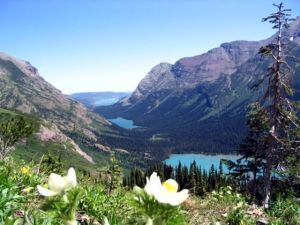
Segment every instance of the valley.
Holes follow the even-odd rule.
[[[0,81],[0,225],[300,225],[300,3],[291,0],[271,5],[266,1],[257,0],[245,1],[144,1],[71,1],[47,0],[7,1],[0,1],[2,30],[0,37]]]
[[[110,154],[115,151],[125,168],[130,167],[134,165],[144,167],[150,162],[157,159],[154,157],[148,157],[144,161],[144,146],[148,144],[140,137],[118,126],[114,125],[103,117],[96,114],[82,104],[66,96],[59,90],[42,78],[37,69],[28,62],[16,58],[4,53],[0,53],[0,109],[4,112],[15,113],[28,116],[28,118],[36,118],[37,129],[34,136],[29,140],[27,146],[21,145],[17,148],[16,157],[28,160],[33,160],[38,161],[43,154],[54,154],[60,156],[68,165],[76,163],[80,167],[90,170],[100,165],[102,167],[108,165]],[[131,142],[135,139],[134,143]]]
[[[275,35],[264,40],[258,41],[235,41],[223,44],[201,55],[182,58],[173,64],[161,63],[153,67],[149,73],[143,78],[133,93],[129,96],[112,105],[95,107],[94,111],[107,118],[121,117],[133,121],[138,126],[147,128],[148,136],[154,136],[162,132],[168,141],[168,148],[175,153],[231,153],[236,150],[247,132],[245,116],[250,103],[262,98],[263,89],[257,90],[253,87],[263,77],[270,61],[261,57],[258,53],[260,47],[274,41]],[[286,44],[291,51],[291,55],[295,58],[300,58],[300,16],[284,31],[284,35],[288,40]],[[293,99],[300,99],[300,74],[299,63],[291,58],[286,59],[294,70],[293,85],[295,92]]]
[[[179,59],[175,64],[162,63],[154,67],[140,83],[134,93],[122,92],[104,92],[76,93],[69,96],[64,95],[40,76],[37,69],[27,62],[2,53],[0,55],[1,78],[0,85],[3,91],[0,97],[0,107],[33,115],[44,119],[70,140],[82,154],[86,154],[90,161],[97,164],[105,164],[108,155],[112,152],[117,152],[126,168],[135,165],[143,166],[160,161],[175,153],[229,154],[235,151],[247,132],[245,117],[249,103],[254,101],[261,96],[262,91],[256,91],[251,88],[263,75],[268,62],[257,55],[259,47],[273,40],[273,36],[268,39],[256,42],[242,41],[236,41],[224,44],[201,55]],[[300,57],[300,16],[292,24],[290,28],[285,30],[285,35],[295,37],[288,44],[294,57]],[[300,75],[299,63],[289,61],[295,70],[295,76],[293,83],[295,90],[294,98],[299,99]],[[135,157],[124,156],[125,152],[135,153]],[[124,149],[119,151],[113,149]]]

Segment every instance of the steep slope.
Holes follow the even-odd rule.
[[[16,147],[12,154],[14,158],[29,161],[33,161],[40,162],[42,157],[49,154],[59,156],[63,164],[67,166],[72,166],[76,165],[76,167],[87,170],[95,168],[95,163],[93,159],[80,149],[76,143],[71,139],[62,133],[54,124],[49,122],[45,120],[29,114],[25,114],[0,108],[0,122],[4,121],[11,116],[20,116],[24,117],[26,121],[33,125],[34,130],[33,135],[26,139],[21,141]]]
[[[36,115],[53,120],[61,129],[71,131],[75,127],[92,138],[97,138],[93,135],[93,131],[97,129],[108,129],[110,123],[103,118],[90,112],[81,104],[64,96],[61,91],[60,91],[44,80],[39,74],[36,68],[35,68],[28,62],[16,59],[1,52],[0,57],[0,86],[1,90],[0,103],[0,107],[10,108],[18,110],[22,112]]]
[[[54,133],[55,138],[50,141],[57,142],[62,139],[70,144],[68,146],[80,155],[86,161],[104,164],[108,161],[110,152],[115,148],[118,154],[123,154],[122,159],[126,165],[135,159],[134,154],[143,150],[144,146],[132,145],[132,138],[125,129],[118,128],[102,117],[90,111],[82,104],[63,95],[63,93],[47,82],[40,76],[37,70],[28,62],[17,59],[4,53],[0,53],[0,108],[8,109],[32,115],[42,120],[49,125],[41,127],[41,133],[47,135]],[[132,151],[131,159],[127,159],[129,156],[128,151]]]
[[[257,42],[237,41],[223,44],[219,47],[201,55],[181,59],[173,65],[164,63],[155,66],[141,82],[131,96],[111,106],[97,108],[95,111],[107,117],[114,117],[119,116],[134,120],[135,124],[150,128],[153,133],[163,133],[169,137],[174,150],[179,151],[228,152],[237,147],[246,130],[245,123],[245,114],[248,104],[257,99],[262,94],[249,89],[251,85],[264,74],[269,64],[268,60],[263,58],[257,54],[260,47],[275,40],[273,36],[266,40]],[[288,48],[292,50],[294,55],[299,57],[300,23],[300,16],[284,33],[287,37]],[[294,85],[298,87],[297,80],[299,76],[298,64],[291,64],[296,71]]]
[[[173,65],[166,63],[162,63],[154,67],[140,83],[131,96],[121,101],[121,105],[125,106],[131,110],[137,105],[144,101],[148,97],[155,92],[155,102],[153,102],[151,106],[148,105],[144,111],[149,112],[158,106],[161,101],[165,100],[165,93],[183,92],[187,90],[196,88],[199,84],[212,83],[222,76],[228,74],[232,74],[242,64],[257,53],[262,43],[258,42],[236,41],[236,42],[222,44],[219,48],[216,48],[204,54],[197,56],[184,58],[179,60]],[[161,95],[163,99],[161,99],[159,95]]]

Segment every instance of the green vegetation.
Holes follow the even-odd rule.
[[[69,224],[77,224],[76,220],[82,224],[92,224],[97,221],[106,224],[145,224],[150,221],[165,221],[161,224],[177,224],[178,221],[185,221],[183,213],[179,207],[161,203],[142,189],[134,191],[126,191],[121,187],[114,186],[114,192],[111,191],[111,172],[105,174],[104,178],[100,179],[77,172],[77,179],[74,169],[69,169],[67,176],[62,177],[56,174],[51,174],[48,181],[48,185],[44,185],[47,181],[49,170],[53,169],[53,165],[57,166],[57,173],[64,173],[65,169],[61,166],[60,162],[56,162],[42,159],[40,164],[25,164],[21,162],[15,163],[11,158],[7,158],[0,163],[0,188],[1,192],[0,201],[0,218],[1,224],[15,224],[19,223],[28,224],[50,224],[54,225]],[[147,189],[154,191],[153,187]],[[143,201],[137,200],[143,197]],[[181,222],[179,224],[185,224]]]
[[[188,166],[182,166],[180,162],[177,167],[173,167],[168,165],[162,164],[155,165],[150,167],[144,172],[137,168],[133,168],[128,176],[123,178],[123,185],[132,188],[136,185],[139,186],[145,186],[146,177],[149,177],[153,172],[157,172],[160,177],[165,180],[172,178],[177,181],[180,189],[189,189],[193,195],[202,196],[214,190],[218,190],[222,187],[230,185],[234,185],[234,182],[227,176],[223,172],[223,165],[221,161],[220,165],[218,170],[212,165],[209,171],[207,171],[198,166],[195,161]]]
[[[66,143],[65,145],[54,140],[44,141],[39,140],[37,137],[30,137],[27,141],[26,145],[22,144],[17,145],[14,154],[13,152],[13,157],[17,160],[24,160],[28,162],[32,161],[39,164],[39,160],[45,155],[49,155],[58,157],[64,165],[68,167],[73,165],[77,165],[78,167],[87,171],[95,169],[97,167],[90,163],[80,155],[74,151],[72,145]]]
[[[111,162],[107,168],[85,163],[82,158],[72,152],[71,146],[64,147],[54,141],[48,141],[42,142],[33,136],[27,139],[26,145],[22,144],[18,145],[13,155],[15,159],[8,157],[0,162],[0,224],[43,224],[47,225],[76,224],[93,224],[97,222],[101,224],[145,224],[168,225],[200,224],[207,225],[213,224],[248,225],[255,224],[258,220],[265,219],[271,224],[297,225],[299,220],[300,204],[294,199],[296,186],[290,186],[284,190],[274,188],[274,197],[270,208],[266,211],[253,204],[247,188],[248,182],[239,182],[235,179],[223,173],[222,162],[217,170],[214,166],[208,171],[204,171],[194,162],[188,168],[180,164],[175,168],[164,165],[153,166],[144,172],[138,169],[133,169],[126,177],[122,170],[118,158],[108,153],[105,159]],[[177,190],[176,184],[168,178],[172,178],[178,182],[180,190],[184,192],[186,188],[190,190],[190,198],[181,206],[177,206],[182,200],[175,202],[177,194],[170,198],[160,197],[165,195],[165,191],[159,192],[153,192],[157,187],[149,189],[149,184],[156,171],[162,180],[166,180],[166,190]],[[76,165],[78,185],[65,183],[62,190],[53,189],[53,184],[44,185],[50,173],[64,174],[67,168]],[[49,194],[40,190],[46,187],[51,191],[56,190],[54,197],[41,197],[38,193]],[[279,187],[283,185],[290,185],[283,180],[277,180]],[[2,118],[9,118],[17,114],[6,114]],[[121,177],[124,177],[123,181],[126,187],[121,186]],[[40,125],[36,122],[34,126],[36,128]],[[146,183],[146,177],[151,178]],[[68,182],[73,179],[65,178]],[[26,158],[27,164],[22,160]],[[277,194],[284,197],[280,198]]]
[[[79,136],[68,132],[64,132],[69,136],[72,137],[83,151],[87,153],[94,160],[95,164],[89,162],[76,152],[73,145],[68,140],[62,141],[58,141],[57,139],[41,140],[37,134],[42,126],[52,130],[52,123],[30,114],[25,114],[18,111],[14,111],[0,108],[0,122],[8,123],[9,120],[16,120],[14,118],[22,118],[22,123],[26,123],[32,127],[33,134],[28,137],[28,138],[16,143],[14,151],[12,152],[12,156],[17,160],[24,160],[28,162],[32,161],[38,163],[42,156],[45,155],[57,156],[67,168],[74,165],[87,172],[98,170],[101,164],[101,170],[105,170],[109,165],[111,153],[102,151],[90,144],[88,140],[83,136]],[[129,152],[120,152],[116,151],[116,157],[124,168],[125,170],[129,170],[133,166],[137,166],[145,169],[147,165],[153,161],[153,159],[145,160],[140,160],[144,157],[143,153],[137,152],[127,153]]]
[[[28,123],[25,119],[24,117],[12,116],[11,117],[1,122],[0,127],[0,160],[2,160],[9,155],[13,149],[14,151],[14,145],[21,140],[21,139],[26,138],[32,134],[34,129],[32,124]]]
[[[155,176],[151,175],[144,189],[136,187],[132,190],[121,187],[116,187],[113,192],[109,193],[111,181],[110,173],[102,174],[101,178],[84,174],[78,170],[72,173],[72,169],[69,170],[68,175],[62,178],[50,175],[51,182],[46,185],[50,171],[65,175],[66,168],[57,160],[42,160],[40,164],[17,162],[7,157],[5,160],[0,162],[0,224],[45,224],[49,225],[74,224],[94,224],[98,222],[105,225],[110,224],[120,225],[125,224],[133,224],[180,225],[189,224],[194,225],[198,224],[205,225],[225,224],[234,225],[251,225],[263,220],[268,221],[270,225],[298,225],[300,220],[300,204],[292,197],[279,197],[275,199],[267,210],[252,204],[247,195],[241,194],[230,186],[223,186],[217,190],[209,191],[200,197],[192,194],[181,206],[172,205],[176,196],[171,198],[163,198],[164,192],[156,193],[153,184]],[[163,186],[172,187],[173,181],[166,180],[170,184]],[[182,202],[184,198],[174,204]],[[61,183],[64,179],[66,183]],[[153,191],[153,195],[148,195]]]

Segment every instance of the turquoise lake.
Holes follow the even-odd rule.
[[[134,125],[134,122],[131,120],[129,120],[119,117],[111,119],[108,120],[115,124],[121,127],[128,129],[138,128],[139,126]]]
[[[195,160],[197,165],[202,167],[200,168],[207,170],[211,169],[212,163],[217,169],[219,168],[219,164],[221,159],[226,159],[233,160],[233,161],[237,160],[240,156],[236,155],[221,155],[223,154],[218,155],[214,155],[196,154],[171,154],[168,159],[167,158],[164,162],[168,165],[172,165],[174,167],[178,165],[179,161],[180,161],[182,165],[185,165],[189,167],[191,163]],[[223,167],[224,172],[228,172],[228,170],[224,164]]]

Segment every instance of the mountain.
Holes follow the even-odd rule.
[[[118,116],[133,120],[137,125],[149,128],[154,136],[162,134],[170,140],[173,151],[180,152],[186,151],[193,152],[229,152],[236,148],[245,134],[246,130],[245,121],[245,114],[249,103],[257,100],[261,93],[250,88],[257,80],[265,74],[270,61],[257,54],[260,47],[274,41],[275,35],[263,41],[236,41],[222,44],[218,47],[200,55],[180,59],[174,64],[162,63],[154,67],[140,83],[134,92],[129,96],[110,106],[97,107],[94,111],[108,118],[112,118]],[[300,16],[291,25],[289,29],[284,31],[289,49],[296,57],[300,58]],[[291,61],[291,65],[295,70],[294,88],[299,88],[299,65]],[[300,97],[297,91],[295,97]]]
[[[82,104],[64,95],[62,92],[46,81],[40,76],[38,70],[28,62],[16,58],[4,53],[0,53],[0,110],[7,109],[12,112],[21,113],[32,116],[39,121],[40,127],[36,135],[37,139],[33,140],[32,146],[37,151],[31,154],[38,154],[43,145],[40,141],[53,142],[53,145],[62,144],[56,147],[62,148],[62,154],[66,154],[63,150],[67,148],[72,149],[72,152],[80,155],[85,161],[85,163],[100,163],[104,165],[108,163],[111,151],[116,151],[121,157],[122,161],[126,166],[131,163],[135,165],[132,161],[136,158],[144,156],[135,156],[135,152],[140,152],[144,146],[132,145],[132,139],[133,135],[129,135],[127,131],[112,124],[107,120],[97,114],[90,111]],[[64,158],[73,158],[70,154]],[[28,153],[33,149],[27,149]],[[139,159],[140,164],[144,163]],[[127,154],[130,150],[132,154]]]
[[[82,103],[83,104],[87,107],[91,109],[93,109],[95,107],[105,105],[109,105],[113,104],[117,102],[121,99],[130,95],[130,92],[84,92],[80,93],[74,93],[68,96],[72,99]]]
[[[0,107],[5,108],[15,109],[25,113],[37,115],[37,116],[53,120],[58,126],[62,130],[70,131],[74,130],[74,127],[89,137],[95,139],[96,137],[94,132],[97,130],[109,129],[110,123],[100,116],[90,112],[81,104],[64,96],[63,93],[47,82],[40,76],[36,68],[34,67],[28,62],[14,58],[4,53],[0,53],[0,86],[1,90],[0,103]]]

